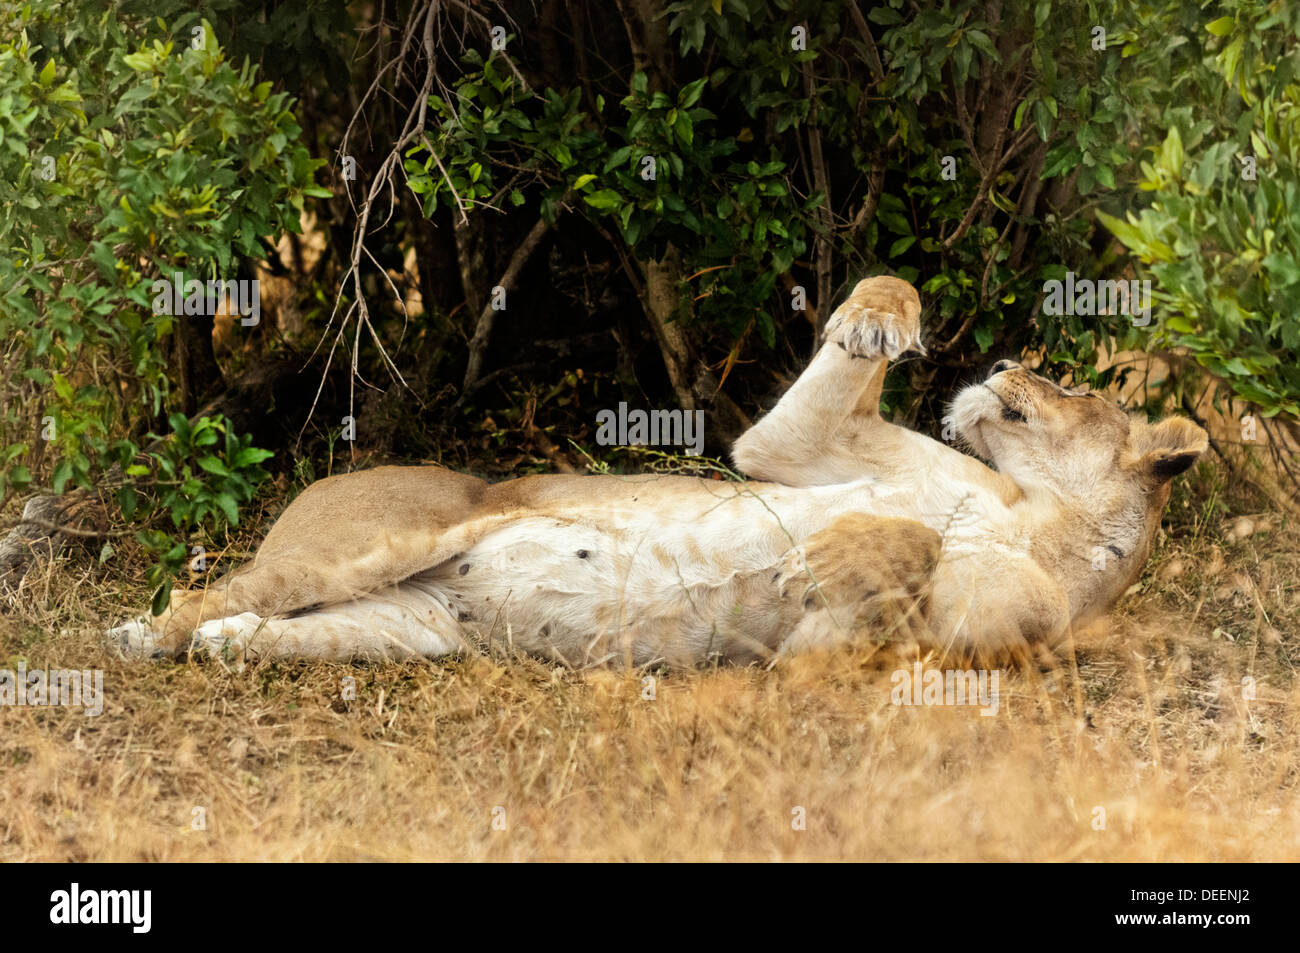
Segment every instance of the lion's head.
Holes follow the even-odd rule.
[[[1115,555],[1106,572],[1098,574],[1088,602],[1114,598],[1137,574],[1148,553],[1168,497],[1170,480],[1190,467],[1209,445],[1206,432],[1187,418],[1169,418],[1154,424],[1132,417],[1098,393],[1069,390],[1006,359],[995,364],[986,380],[962,389],[952,404],[948,418],[962,442],[1011,480],[1033,501],[1060,513],[1061,539],[1053,541],[1052,549],[1070,551],[1076,558],[1087,559],[1089,553],[1100,551]]]
[[[1118,480],[1150,492],[1158,489],[1191,465],[1207,447],[1207,433],[1184,418],[1170,418],[1153,425],[1134,418],[1096,392],[1072,391],[1029,371],[1015,362],[1004,360],[994,365],[986,381],[963,388],[951,406],[950,417],[959,437],[978,455],[984,458],[1026,490],[1045,489],[1066,497],[1095,497],[1100,485]]]

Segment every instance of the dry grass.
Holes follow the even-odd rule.
[[[749,667],[657,675],[655,699],[642,698],[643,673],[574,673],[526,659],[472,658],[400,665],[264,664],[233,674],[214,664],[130,664],[101,647],[99,631],[148,598],[139,586],[123,592],[115,578],[140,569],[71,555],[33,583],[0,629],[0,667],[103,667],[107,702],[102,717],[56,708],[0,708],[0,860],[709,859],[1276,860],[1300,858],[1300,680],[1300,554],[1294,527],[1273,516],[1270,527],[1240,540],[1224,536],[1225,513],[1258,509],[1258,500],[1224,497],[1224,477],[1208,466],[1174,496],[1167,538],[1137,593],[1058,663],[1004,675],[1000,713],[982,718],[977,709],[892,706],[889,675],[901,660],[869,649],[805,658],[772,672]],[[1257,700],[1242,699],[1241,679],[1256,679]],[[206,830],[192,830],[193,808],[206,809]],[[805,808],[806,830],[791,829],[794,808]],[[356,700],[340,698],[346,677],[356,681]],[[491,826],[495,807],[503,807],[506,831]],[[1097,807],[1105,809],[1105,830],[1093,829]]]

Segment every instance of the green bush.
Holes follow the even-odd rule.
[[[297,141],[300,135],[287,96],[256,80],[254,67],[228,64],[210,26],[187,14],[171,24],[126,16],[105,2],[23,4],[0,2],[6,40],[0,45],[0,335],[6,343],[0,430],[2,498],[42,485],[55,491],[113,483],[125,516],[149,527],[161,518],[163,526],[142,539],[164,554],[167,573],[179,568],[177,539],[190,531],[217,532],[234,523],[264,472],[257,464],[271,454],[251,447],[216,418],[189,423],[173,410],[175,381],[169,374],[166,346],[185,317],[154,313],[153,281],[179,273],[187,280],[232,277],[240,256],[261,257],[263,237],[297,229],[305,195],[326,194],[311,183],[317,163]],[[170,434],[150,432],[169,424]]]
[[[1300,89],[1295,72],[1300,61],[1300,10],[1236,3],[1224,5],[1232,14],[1179,31],[1176,24],[1152,22],[1150,28],[1164,27],[1162,43],[1186,44],[1201,52],[1180,74],[1178,99],[1157,105],[1159,118],[1143,127],[1146,156],[1141,163],[1142,208],[1121,218],[1103,213],[1099,217],[1135,256],[1150,279],[1161,318],[1142,339],[1149,348],[1180,348],[1259,409],[1261,416],[1300,415]]]
[[[821,318],[857,276],[885,269],[922,284],[934,365],[914,365],[916,386],[950,382],[986,353],[1044,347],[1049,371],[1101,386],[1115,373],[1094,370],[1101,349],[1171,344],[1208,350],[1204,364],[1217,373],[1247,373],[1257,399],[1280,390],[1256,376],[1269,364],[1261,353],[1297,330],[1293,316],[1274,321],[1274,339],[1231,351],[1224,336],[1168,338],[1180,319],[1142,330],[1119,315],[1050,314],[1043,309],[1044,284],[1072,270],[1097,279],[1119,277],[1128,263],[1095,246],[1097,208],[1133,208],[1149,186],[1133,139],[1195,114],[1202,131],[1215,123],[1268,139],[1294,112],[1267,118],[1269,97],[1289,87],[1290,67],[1265,70],[1260,106],[1247,118],[1222,110],[1224,81],[1187,87],[1177,77],[1207,60],[1205,18],[1179,4],[1114,11],[1108,5],[1044,0],[1028,5],[994,5],[968,0],[921,8],[895,0],[862,13],[854,2],[682,0],[662,9],[673,47],[669,74],[640,71],[539,91],[526,87],[501,53],[465,53],[449,99],[430,99],[437,127],[407,151],[405,170],[426,215],[491,206],[522,211],[531,203],[548,222],[565,194],[636,262],[656,261],[671,247],[679,254],[677,319],[737,354],[751,328],[764,349],[789,330],[792,287],[804,287]],[[1260,188],[1280,210],[1294,170],[1279,165],[1274,180]],[[1275,41],[1257,55],[1237,53],[1237,71],[1285,50]],[[1290,29],[1277,14],[1268,23],[1276,38]],[[1287,269],[1285,256],[1264,254],[1270,268]],[[653,181],[642,175],[647,156],[656,162]],[[1163,290],[1159,303],[1183,307]],[[807,48],[791,42],[801,29]]]

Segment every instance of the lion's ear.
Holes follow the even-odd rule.
[[[1137,421],[1131,425],[1131,439],[1138,472],[1155,485],[1161,485],[1187,470],[1208,447],[1208,435],[1202,428],[1186,418],[1172,417],[1155,424]]]

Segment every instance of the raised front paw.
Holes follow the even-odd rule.
[[[848,299],[835,310],[827,324],[825,331],[825,342],[838,346],[856,357],[894,359],[909,349],[925,353],[920,338],[920,321],[921,305],[917,292],[908,282],[889,276],[877,276],[860,281]]]

